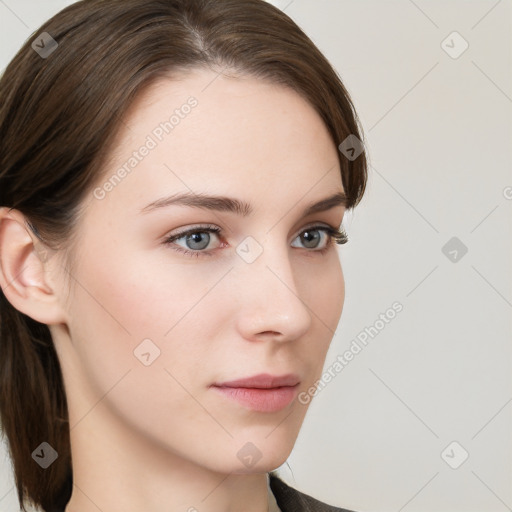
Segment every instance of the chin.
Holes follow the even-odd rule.
[[[236,462],[235,467],[231,467],[230,471],[237,474],[258,473],[268,472],[276,469],[286,462],[294,446],[298,434],[298,430],[284,429],[283,425],[279,426],[276,425],[274,430],[269,428],[261,429],[251,429],[250,433],[244,432],[237,436],[234,442],[236,455]]]
[[[245,468],[243,464],[239,464],[235,467],[230,469],[229,473],[241,475],[242,474],[256,474],[267,473],[276,469],[283,465],[289,457],[290,452],[286,452],[286,454],[273,454],[266,457],[264,456],[258,461],[255,463],[246,467]]]

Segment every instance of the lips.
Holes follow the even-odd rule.
[[[289,374],[281,376],[275,376],[268,374],[261,374],[250,377],[216,384],[213,385],[219,387],[244,388],[258,388],[260,389],[277,388],[285,386],[294,386],[300,382],[300,380],[298,376],[294,374]]]
[[[298,376],[294,374],[289,374],[281,376],[275,376],[267,374],[261,374],[250,377],[211,385],[212,389],[218,392],[231,401],[234,401],[245,408],[259,412],[276,412],[283,409],[289,405],[296,396],[297,391],[300,381]]]

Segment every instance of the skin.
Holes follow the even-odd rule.
[[[113,511],[187,511],[212,512],[267,511],[266,473],[284,463],[290,454],[308,407],[295,400],[282,410],[273,413],[252,411],[210,389],[210,384],[265,373],[276,375],[297,373],[301,379],[298,392],[306,391],[321,375],[325,357],[342,312],[345,291],[342,270],[335,244],[322,254],[304,244],[299,235],[311,224],[340,227],[345,209],[343,205],[305,217],[302,212],[309,205],[342,190],[337,149],[319,115],[293,90],[245,76],[227,77],[196,69],[179,80],[161,79],[142,94],[127,114],[114,151],[96,185],[101,186],[142,144],[155,127],[193,94],[199,104],[103,200],[87,195],[77,227],[77,250],[42,261],[33,247],[39,243],[16,210],[0,209],[1,285],[9,301],[22,312],[49,325],[61,363],[68,400],[75,488],[66,512]],[[175,205],[142,214],[140,209],[163,196],[186,191],[222,195],[249,202],[254,212],[247,216]],[[220,235],[210,234],[209,256],[190,257],[163,243],[166,236],[204,223],[222,228]],[[264,250],[250,265],[237,254],[235,247],[251,235]],[[160,355],[147,367],[138,360],[133,352],[145,338],[160,348]],[[236,454],[250,441],[262,457],[251,468],[243,464]],[[192,250],[183,238],[173,246]]]

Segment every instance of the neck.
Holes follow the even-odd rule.
[[[226,474],[207,469],[151,443],[146,440],[141,443],[141,437],[120,428],[112,428],[105,424],[99,425],[90,421],[90,417],[98,418],[97,414],[90,414],[80,422],[80,428],[71,429],[71,445],[73,464],[73,490],[65,512],[92,512],[105,511],[142,512],[232,512],[268,512],[267,473],[245,474]]]

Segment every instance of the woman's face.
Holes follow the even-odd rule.
[[[128,438],[134,447],[155,448],[154,453],[177,456],[197,465],[226,473],[263,472],[276,468],[286,460],[294,444],[308,407],[296,399],[320,377],[327,350],[341,315],[344,299],[344,282],[337,250],[321,227],[339,228],[345,211],[343,203],[306,215],[307,208],[343,191],[337,151],[320,117],[308,103],[289,89],[247,77],[228,78],[205,71],[193,71],[180,80],[160,80],[141,96],[125,118],[122,133],[103,176],[87,199],[78,227],[79,238],[68,303],[63,299],[68,326],[51,325],[62,366],[68,398],[72,439],[87,433],[116,442]],[[261,374],[280,377],[292,374],[298,383],[294,388],[267,390],[220,389],[214,385]],[[192,229],[197,233],[167,243],[166,239]],[[163,200],[183,195],[190,199],[165,206]],[[206,200],[203,196],[217,196],[230,199]]]

